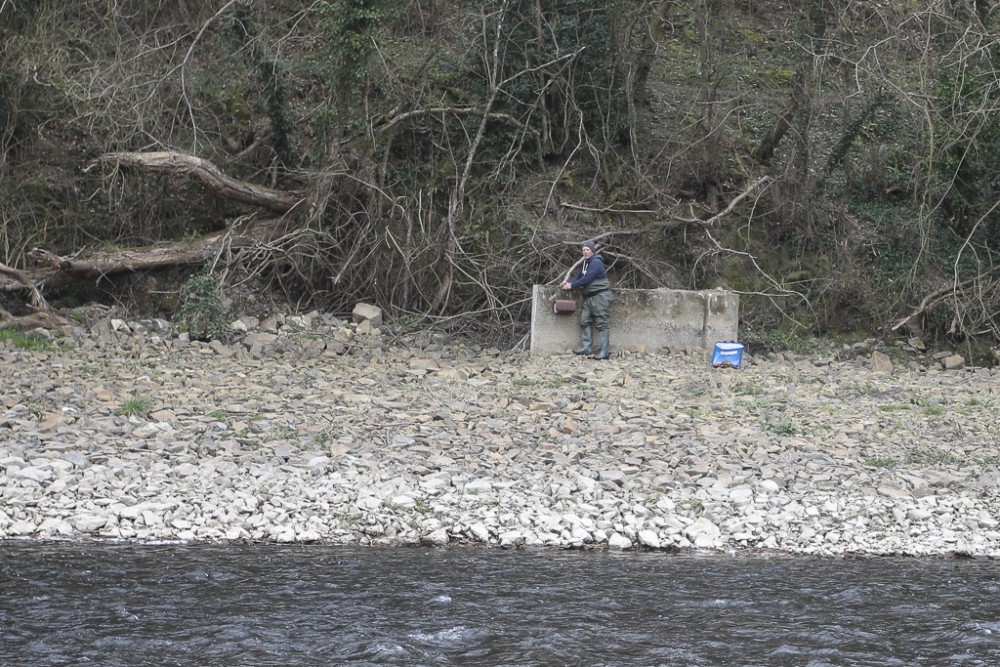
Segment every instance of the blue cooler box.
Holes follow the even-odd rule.
[[[744,345],[737,342],[720,342],[715,344],[712,359],[712,366],[716,368],[725,368],[723,367],[737,368],[741,367],[744,350]]]

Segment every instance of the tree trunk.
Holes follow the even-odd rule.
[[[289,229],[288,222],[282,219],[269,219],[248,224],[242,228],[213,233],[193,240],[163,245],[91,253],[81,258],[59,256],[47,250],[36,248],[29,253],[29,257],[46,266],[24,271],[22,275],[35,285],[47,288],[60,288],[83,279],[98,278],[112,274],[186,266],[193,266],[212,261],[228,264],[239,250],[273,240]]]
[[[72,321],[59,315],[51,310],[44,310],[21,316],[15,316],[0,307],[0,328],[9,328],[23,330],[42,328],[47,329],[57,329],[72,325]]]
[[[218,198],[261,207],[276,213],[283,214],[290,212],[304,200],[302,195],[263,187],[235,179],[225,174],[212,162],[192,155],[175,152],[164,151],[146,153],[124,152],[110,153],[99,156],[86,165],[84,171],[91,169],[95,164],[112,163],[117,166],[134,168],[144,171],[190,176],[202,185],[209,193]]]

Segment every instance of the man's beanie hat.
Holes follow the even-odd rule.
[[[585,247],[589,248],[592,252],[596,252],[596,246],[594,242],[592,241],[587,241],[585,242],[580,245],[581,249]]]

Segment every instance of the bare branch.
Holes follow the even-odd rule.
[[[656,214],[661,212],[657,210],[635,209],[619,209],[612,207],[595,208],[572,204],[565,202],[560,202],[560,206],[564,208],[589,212],[615,214],[632,214],[636,215],[649,214]]]
[[[731,200],[728,206],[722,211],[705,220],[694,218],[672,217],[672,223],[690,224],[706,226],[711,226],[726,216],[734,210],[739,203],[753,192],[763,186],[770,184],[774,180],[770,177],[766,176],[757,180],[749,186],[742,192]],[[665,222],[656,224],[660,227],[673,227],[678,225]]]
[[[192,152],[198,152],[199,148],[197,139],[198,131],[194,115],[194,111],[186,89],[186,68],[192,57],[194,49],[203,34],[207,30],[208,26],[239,0],[230,0],[226,4],[221,7],[201,28],[193,40],[180,66],[181,84],[181,92],[191,118],[192,124]]]
[[[507,121],[522,130],[535,134],[538,132],[530,128],[509,114],[505,113],[490,112],[480,107],[449,107],[445,106],[413,110],[399,114],[377,125],[375,129],[383,131],[391,128],[408,119],[427,115],[445,113],[455,115],[471,115]]]
[[[0,274],[6,275],[12,278],[24,288],[30,291],[31,297],[31,305],[37,310],[45,311],[49,310],[49,306],[41,294],[33,280],[21,271],[0,263]]]

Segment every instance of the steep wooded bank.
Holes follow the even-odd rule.
[[[347,311],[359,300],[375,301],[401,324],[427,320],[509,343],[520,338],[529,315],[529,286],[558,280],[582,239],[600,239],[616,283],[627,287],[730,288],[742,293],[745,338],[761,346],[791,345],[804,335],[878,331],[908,337],[1000,340],[998,169],[1000,16],[985,0],[919,0],[903,3],[814,0],[803,3],[707,0],[282,0],[266,3],[237,0],[122,0],[117,3],[0,2],[0,319],[76,299],[115,298],[133,310],[171,316],[211,307],[220,320],[260,298],[266,286],[296,307]]]

